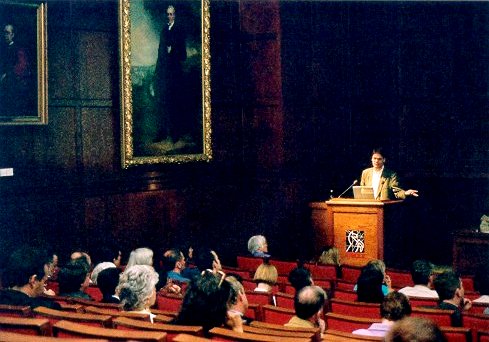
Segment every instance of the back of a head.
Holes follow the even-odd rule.
[[[411,314],[411,306],[408,297],[400,292],[395,291],[386,295],[383,300],[380,306],[381,317],[386,319],[390,321],[398,321]]]
[[[226,317],[228,300],[230,296],[231,286],[228,282],[221,278],[221,274],[217,274],[207,271],[203,271],[201,276],[196,277],[191,280],[185,294],[180,311],[175,320],[175,324],[187,325],[203,326],[205,331],[224,324]]]
[[[317,313],[323,308],[325,301],[327,297],[323,289],[318,286],[306,286],[299,291],[296,295],[294,301],[294,306],[297,317],[302,319],[307,320],[313,316]]]
[[[119,282],[120,270],[116,268],[112,267],[113,268],[108,268],[102,271],[98,274],[97,281],[97,285],[101,291],[104,297],[109,297],[113,295],[117,286]]]
[[[357,281],[357,297],[358,301],[364,302],[377,303],[381,303],[384,297],[382,290],[382,286],[384,279],[384,274],[380,271],[378,267],[374,265],[367,264],[362,270],[360,275]]]
[[[5,287],[22,286],[28,284],[31,276],[36,275],[39,281],[44,277],[44,264],[48,259],[48,255],[41,250],[27,246],[23,246],[14,251],[9,257],[5,272],[2,275],[2,285]]]
[[[433,321],[419,317],[407,317],[395,323],[385,337],[385,342],[445,342],[446,339],[440,329]]]
[[[433,271],[433,264],[426,260],[417,260],[413,262],[411,269],[411,274],[414,284],[419,285],[424,285],[426,286],[428,284]]]
[[[122,304],[125,311],[132,311],[139,310],[144,308],[144,301],[152,295],[159,278],[158,274],[154,270],[152,266],[146,265],[134,265],[124,271],[120,277],[118,286],[119,296]]]
[[[173,270],[175,267],[176,263],[182,259],[182,253],[179,249],[175,248],[173,248],[166,251],[163,256],[163,267],[167,272]]]
[[[201,246],[203,247],[198,247],[194,249],[193,254],[194,263],[197,268],[201,271],[208,269],[213,269],[213,265],[215,258],[212,252],[212,248]]]
[[[85,258],[77,258],[79,259],[72,260],[68,263],[60,270],[58,275],[59,291],[61,295],[63,294],[75,292],[79,291],[82,285],[85,281],[87,277],[90,270],[90,266],[87,262]]]
[[[256,235],[254,236],[253,236],[249,239],[247,244],[248,250],[251,254],[255,253],[258,249],[266,243],[266,238],[262,235]]]
[[[303,288],[303,287],[312,285],[312,278],[311,273],[307,268],[303,267],[297,267],[290,271],[290,272],[288,276],[288,280],[294,288],[297,292],[298,291]]]
[[[241,282],[235,276],[229,275],[228,275],[225,280],[230,284],[230,293],[228,301],[228,309],[237,303],[239,294],[245,293],[244,287],[243,286]]]
[[[272,265],[267,262],[269,261],[266,261],[260,265],[255,272],[253,280],[256,282],[260,282],[265,283],[270,285],[274,285],[277,281],[278,277],[278,272],[275,266]]]
[[[366,266],[369,267],[371,267],[377,269],[383,274],[385,275],[386,269],[385,263],[381,260],[379,259],[373,259],[368,262]]]
[[[326,265],[334,265],[339,266],[341,263],[338,249],[335,247],[325,247],[318,260],[318,263]]]
[[[455,295],[456,290],[461,287],[461,281],[458,275],[457,275],[452,271],[446,271],[438,275],[437,275],[434,281],[434,285],[435,289],[438,294],[440,301],[446,300],[448,299],[452,299]]]
[[[135,265],[147,265],[152,266],[153,264],[153,252],[151,249],[147,248],[137,248],[130,253],[130,255],[126,268],[128,268]]]

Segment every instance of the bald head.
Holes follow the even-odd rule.
[[[306,286],[299,291],[296,295],[294,303],[296,314],[299,318],[307,320],[319,312],[323,307],[327,296],[323,289],[318,286]]]

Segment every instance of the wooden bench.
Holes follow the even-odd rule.
[[[79,337],[100,338],[107,339],[111,341],[135,341],[166,342],[166,333],[162,332],[146,331],[129,331],[107,328],[88,326],[81,324],[63,320],[62,320],[53,325],[53,335],[57,337]]]

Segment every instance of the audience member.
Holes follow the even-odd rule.
[[[249,238],[247,246],[248,246],[248,250],[254,257],[269,258],[270,256],[268,253],[268,246],[266,238],[262,235],[256,235]]]
[[[70,259],[72,261],[82,258],[85,259],[90,268],[92,265],[91,258],[89,254],[88,253],[81,250],[76,250],[71,254]]]
[[[120,267],[121,261],[121,251],[116,247],[108,246],[104,246],[100,249],[99,256],[99,262],[94,268],[91,274],[91,280],[93,284],[97,285],[97,278],[99,273],[104,270],[108,268],[116,268]]]
[[[80,298],[90,300],[94,300],[85,291],[89,284],[89,275],[90,267],[84,256],[79,258],[73,259],[60,270],[58,275],[59,291],[60,296]]]
[[[324,303],[327,298],[326,294],[323,289],[317,286],[306,286],[297,293],[294,300],[295,315],[283,326],[290,327],[295,327],[299,328],[303,327],[310,328],[319,328],[322,335],[325,330],[325,323],[323,319],[321,319]]]
[[[254,275],[253,280],[257,283],[257,287],[253,290],[256,292],[272,292],[272,287],[276,284],[278,277],[278,273],[276,267],[270,264],[265,260],[257,269]]]
[[[407,317],[397,322],[396,322],[386,335],[384,341],[389,342],[444,342],[447,340],[437,325],[432,321],[425,318],[417,317]]]
[[[131,312],[148,314],[152,323],[155,315],[150,312],[150,307],[154,305],[156,300],[156,285],[158,281],[158,275],[151,265],[134,265],[122,272],[116,291],[119,294],[120,302],[123,306],[123,310]]]
[[[194,248],[194,253],[195,265],[199,272],[209,269],[213,271],[213,273],[217,273],[222,270],[222,268],[219,257],[215,251],[209,248],[199,248],[197,255]],[[198,275],[200,276],[200,272]]]
[[[341,266],[340,258],[338,249],[336,247],[328,246],[327,246],[323,248],[323,249],[320,256],[319,257],[318,262],[319,264],[330,265]]]
[[[381,303],[386,293],[391,292],[391,281],[389,276],[385,274],[385,264],[380,260],[370,260],[362,269],[356,285],[357,296],[357,300],[362,302]]]
[[[230,285],[230,295],[227,304],[228,311],[227,309],[228,318],[233,317],[239,318],[241,325],[245,324],[249,324],[252,319],[245,317],[246,310],[248,309],[248,301],[243,285],[237,277],[233,275],[228,275],[225,279]],[[228,324],[229,325],[236,325],[234,324]]]
[[[185,283],[189,282],[189,279],[182,276],[181,274],[183,270],[184,270],[186,266],[184,254],[178,249],[175,248],[168,250],[164,253],[163,266],[167,273],[167,279],[174,281]]]
[[[433,265],[429,261],[423,260],[417,260],[413,262],[411,269],[411,273],[412,279],[415,285],[412,287],[408,286],[401,289],[398,291],[410,297],[436,298],[437,300],[438,296],[436,291],[432,289],[434,276],[433,275]]]
[[[312,279],[311,272],[306,268],[302,265],[291,270],[288,276],[288,280],[290,283],[294,288],[296,292],[296,293],[304,287],[309,286],[314,284]]]
[[[398,321],[411,314],[411,306],[406,295],[396,291],[394,291],[385,296],[380,306],[380,312],[382,319],[382,323],[374,323],[367,329],[359,329],[352,332],[355,334],[369,336],[375,336],[384,337],[396,321]]]
[[[126,270],[132,266],[137,265],[144,265],[153,266],[153,252],[151,249],[142,247],[143,248],[138,248],[132,251],[130,254],[128,262],[126,266]]]
[[[5,288],[0,291],[0,304],[20,306],[28,306],[35,308],[40,306],[57,309],[61,309],[60,305],[56,302],[42,297],[48,276],[44,271],[44,266],[46,258],[43,252],[35,248],[29,247],[20,247],[10,255],[6,268],[2,275],[2,284]]]
[[[191,280],[185,294],[180,311],[174,321],[175,324],[186,325],[203,326],[205,334],[214,327],[220,327],[228,320],[227,309],[227,305],[230,295],[231,287],[230,283],[224,280],[225,275],[221,270],[217,274],[211,271],[203,270],[200,277],[196,277]],[[230,322],[238,324],[239,320],[233,318]],[[232,327],[233,330],[240,331],[240,327]]]
[[[101,271],[98,275],[98,287],[102,293],[103,297],[101,301],[103,303],[120,303],[120,298],[116,293],[116,289],[118,285],[121,271],[118,268],[110,267]]]
[[[462,310],[468,310],[473,306],[469,299],[464,298],[464,290],[462,282],[459,276],[457,276],[453,271],[446,271],[436,276],[434,282],[434,286],[440,300],[439,309],[447,310],[451,310],[455,311],[451,314],[452,326],[457,327],[462,327]]]

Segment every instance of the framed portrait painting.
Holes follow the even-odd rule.
[[[0,7],[0,23],[3,33],[0,43],[0,125],[28,125],[47,124],[47,46],[46,19],[47,11],[46,2],[1,2]]]
[[[119,0],[120,70],[121,88],[121,159],[123,168],[135,165],[162,163],[181,163],[195,161],[208,161],[212,158],[211,143],[211,125],[209,28],[210,24],[209,0]]]

